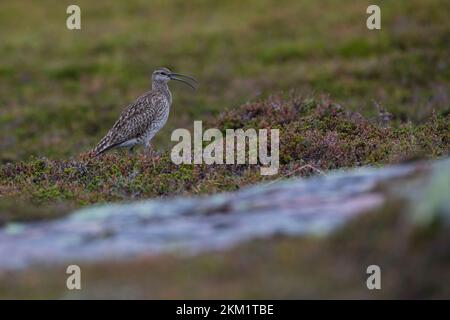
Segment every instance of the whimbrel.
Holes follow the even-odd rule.
[[[137,100],[126,107],[115,124],[93,150],[93,157],[115,148],[124,147],[130,148],[130,153],[135,146],[141,144],[149,151],[151,147],[150,143],[155,134],[164,126],[168,118],[170,107],[172,103],[172,96],[168,86],[169,80],[176,80],[184,83],[195,89],[197,82],[193,77],[171,72],[168,68],[157,68],[152,75],[152,89],[140,96]]]

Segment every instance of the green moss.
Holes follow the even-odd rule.
[[[81,32],[71,32],[59,27],[65,6],[62,2],[56,5],[44,0],[45,14],[29,0],[22,4],[1,3],[0,35],[2,40],[0,73],[2,80],[0,91],[0,135],[6,143],[1,143],[0,162],[23,160],[32,155],[58,159],[72,157],[93,147],[113,124],[121,110],[149,87],[149,74],[155,66],[166,65],[175,70],[195,75],[200,80],[200,88],[195,94],[174,84],[174,106],[167,126],[155,139],[155,146],[167,148],[170,133],[174,128],[191,126],[193,120],[212,120],[226,108],[293,88],[301,88],[307,92],[326,92],[348,109],[357,111],[366,116],[372,116],[376,111],[370,101],[375,100],[384,105],[397,121],[421,123],[430,117],[432,110],[444,114],[449,111],[448,86],[450,71],[446,67],[449,28],[444,13],[448,5],[444,0],[426,1],[414,0],[403,3],[387,3],[383,5],[383,30],[369,32],[364,26],[364,10],[359,3],[326,0],[319,6],[313,1],[286,1],[281,7],[277,0],[243,2],[234,0],[219,8],[196,0],[188,8],[177,3],[155,2],[151,10],[140,1],[112,5],[104,0],[93,3],[82,1],[81,5],[88,13],[86,28]],[[231,119],[223,128],[241,127],[241,119]],[[173,19],[175,14],[183,15],[183,19]],[[204,28],[204,21],[209,21],[209,29]],[[196,14],[186,16],[185,9]],[[24,17],[18,24],[15,16]],[[39,23],[45,19],[45,27]],[[141,30],[153,30],[149,34]],[[144,13],[145,18],[136,12]]]
[[[369,121],[360,114],[352,112],[326,98],[314,97],[304,98],[294,95],[285,98],[281,95],[249,103],[222,113],[218,119],[204,126],[223,129],[239,122],[243,128],[280,128],[280,177],[301,165],[310,164],[321,170],[325,170],[369,164],[378,165],[390,163],[414,157],[425,158],[442,156],[449,153],[448,125],[450,117],[436,114],[425,123],[420,125],[409,124],[384,128],[377,125],[377,121]],[[83,156],[66,160],[54,160],[33,157],[26,161],[0,166],[0,186],[6,186],[8,199],[24,198],[42,205],[50,205],[57,201],[63,201],[75,207],[102,201],[116,201],[181,194],[196,194],[235,190],[245,185],[276,178],[279,176],[262,177],[256,167],[237,166],[174,165],[170,158],[170,152],[164,151],[152,159],[138,152],[134,156],[118,151],[96,159],[90,159]],[[307,175],[311,172],[298,172]]]
[[[279,128],[281,133],[280,175],[307,163],[324,170],[365,164],[378,165],[414,158],[433,158],[448,155],[450,126],[449,117],[447,50],[449,27],[445,13],[448,4],[443,0],[396,2],[383,4],[383,29],[379,32],[367,31],[361,18],[361,3],[325,0],[319,7],[314,1],[286,1],[281,7],[277,0],[243,2],[232,0],[218,6],[195,0],[187,7],[177,2],[156,2],[150,11],[144,2],[111,3],[104,0],[80,3],[89,22],[81,32],[70,32],[60,27],[65,5],[44,0],[45,13],[30,0],[20,5],[5,1],[0,3],[0,34],[2,41],[0,75],[0,188],[1,198],[13,201],[21,199],[32,213],[35,200],[43,207],[62,201],[64,205],[77,207],[102,201],[117,201],[180,194],[210,193],[227,190],[277,177],[261,177],[257,169],[238,166],[175,166],[170,160],[170,131],[180,127],[191,128],[193,120],[203,120],[206,127],[216,127],[221,130],[243,128]],[[139,154],[113,153],[94,161],[78,155],[91,149],[114,123],[123,108],[149,87],[149,73],[159,64],[193,75],[201,82],[195,93],[173,83],[174,105],[167,125],[153,140],[160,154],[153,161]],[[387,129],[378,127],[373,99],[393,114],[393,120]],[[287,94],[293,88],[302,90],[302,94]],[[278,91],[286,94],[269,97]],[[331,98],[321,98],[323,91]],[[181,14],[183,19],[172,19]],[[24,17],[19,22],[14,16]],[[185,15],[186,10],[195,14]]]
[[[368,57],[383,53],[389,49],[389,42],[384,38],[380,37],[376,42],[369,37],[365,37],[363,38],[358,38],[352,39],[344,43],[338,48],[338,52],[342,57],[347,58],[352,58],[357,57],[359,58],[364,57]]]
[[[259,54],[259,59],[264,63],[277,63],[284,62],[290,60],[301,59],[306,57],[312,50],[312,48],[298,44],[294,43],[288,43],[286,44],[281,44],[277,46],[273,46],[265,49]]]

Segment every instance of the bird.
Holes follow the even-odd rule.
[[[179,81],[189,86],[195,90],[199,83],[192,77],[178,73],[171,72],[168,68],[163,67],[155,69],[152,75],[152,84],[151,89],[143,94],[125,108],[116,122],[108,132],[100,141],[92,151],[93,157],[97,157],[106,152],[116,148],[128,148],[131,154],[135,145],[144,145],[146,152],[151,153],[151,140],[160,129],[166,124],[172,102],[172,95],[167,82],[171,80]]]

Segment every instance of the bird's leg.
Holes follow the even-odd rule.
[[[153,153],[152,147],[149,141],[147,142],[146,142],[144,147],[145,149],[145,154],[150,157],[152,157]]]
[[[134,149],[134,145],[132,146],[128,149],[129,156],[131,157],[133,154]]]
[[[154,152],[150,142],[150,140],[148,140],[145,144],[145,154],[152,159],[152,164],[154,169],[155,169]]]

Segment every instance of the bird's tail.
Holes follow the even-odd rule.
[[[105,136],[97,145],[91,152],[92,157],[94,157],[94,158],[99,156],[105,152],[112,148],[112,147],[109,142],[109,140],[110,140],[108,136]]]
[[[92,157],[95,158],[108,151],[120,145],[121,145],[122,142],[115,143],[111,143],[109,136],[107,136],[103,138],[98,144],[91,152]]]

